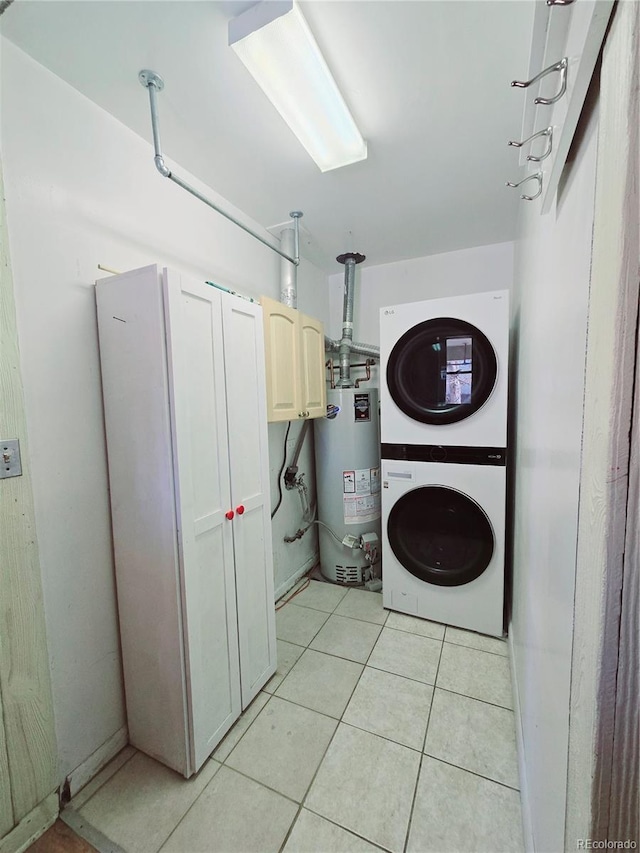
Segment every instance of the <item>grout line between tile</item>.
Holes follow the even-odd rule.
[[[450,645],[462,648],[468,649],[472,651],[481,652],[486,654],[490,654],[495,656],[501,658],[508,660],[508,654],[504,655],[498,652],[490,651],[486,649],[479,649],[476,647],[457,642],[451,641],[446,639],[443,641]]]
[[[303,807],[305,807],[306,800],[321,767],[332,744],[339,727],[341,724],[348,725],[343,722],[343,718],[360,681],[365,670],[366,664],[360,664],[363,668],[353,688],[340,718],[338,719],[336,727],[330,740],[319,762],[315,772],[303,797],[298,810],[280,849],[281,852],[285,847],[293,828],[297,821]],[[346,830],[346,827],[339,827]],[[341,826],[336,823],[335,826]],[[321,815],[319,817],[325,817]]]
[[[513,709],[503,705],[473,696],[468,694],[453,690],[449,688],[445,688],[441,687],[436,683],[435,688],[442,691],[467,698],[490,705],[494,707],[514,713]]]
[[[311,808],[307,806],[304,806],[308,811],[346,832],[357,837],[373,847],[377,850],[385,851],[385,853],[393,853],[390,849],[382,846],[372,841],[368,838],[351,829],[348,829],[330,818],[315,811]]]
[[[446,760],[428,753],[424,753],[425,756],[442,763],[460,770],[474,776],[485,780],[517,793],[520,794],[520,789],[479,773]]]
[[[431,702],[429,708],[423,741],[420,760],[413,795],[406,831],[403,847],[403,851],[407,850],[408,843],[410,835],[412,821],[413,817],[418,786],[420,779],[424,757],[424,750],[430,722],[435,694],[435,684],[437,681],[444,645],[444,636],[443,638],[437,663]]]
[[[207,760],[208,761],[213,760],[222,765],[226,765],[227,760],[239,744],[272,699],[274,694],[264,693],[268,696],[267,700],[255,717],[247,727],[229,753],[222,762],[214,757],[215,751],[221,746],[227,736],[231,734],[233,727],[228,732],[219,743]],[[234,727],[238,723],[241,717],[234,723]]]
[[[237,773],[252,782],[272,792],[297,805],[297,801],[278,791],[261,782],[259,782],[246,774],[234,768],[221,764],[218,769],[211,779],[194,800],[187,810],[167,837],[163,842],[157,853],[162,853],[163,849],[177,830],[180,825],[185,819],[196,803],[202,796],[214,780],[222,768]],[[210,758],[209,761],[214,760]]]

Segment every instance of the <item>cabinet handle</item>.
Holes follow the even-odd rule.
[[[511,87],[526,88],[545,76],[556,71],[560,72],[560,88],[557,94],[551,98],[547,98],[535,97],[534,104],[550,105],[555,103],[565,94],[567,86],[567,74],[568,60],[565,56],[561,61],[550,66],[539,73],[539,74],[527,81],[511,81]]]
[[[228,520],[232,520],[234,517],[234,511],[232,510],[230,510],[225,513],[225,518]]]
[[[244,506],[243,505],[239,505],[236,509],[236,513],[239,515],[240,515],[244,514],[245,510]]]

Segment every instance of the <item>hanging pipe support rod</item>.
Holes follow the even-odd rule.
[[[299,252],[299,213],[294,217],[295,243],[295,258],[285,253],[227,212],[222,209],[209,199],[174,174],[165,163],[161,147],[157,103],[157,95],[164,87],[164,82],[161,76],[150,70],[141,70],[138,76],[140,83],[148,90],[149,95],[153,140],[155,156],[154,161],[157,169],[162,176],[170,179],[179,186],[253,237],[270,249],[297,267],[300,263]]]

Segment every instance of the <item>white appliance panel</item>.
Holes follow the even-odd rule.
[[[382,531],[383,553],[383,601],[386,608],[501,638],[503,630],[506,488],[506,468],[502,466],[382,460]],[[411,574],[399,561],[391,548],[388,528],[389,516],[394,506],[401,497],[414,490],[425,486],[439,486],[455,490],[472,499],[486,513],[493,532],[494,548],[489,565],[479,577],[465,585],[446,587],[426,582]]]
[[[444,298],[385,307],[380,310],[381,438],[382,443],[400,444],[507,447],[508,356],[509,346],[509,293],[504,290],[458,297]],[[474,326],[484,334],[492,346],[497,363],[496,380],[490,395],[483,406],[463,420],[445,424],[429,424],[412,418],[397,405],[390,392],[387,379],[387,370],[391,354],[401,337],[420,324],[440,317],[460,320]]]

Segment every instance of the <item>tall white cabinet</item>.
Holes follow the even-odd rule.
[[[171,271],[151,266],[99,281],[96,290],[119,612],[130,743],[188,777],[198,770],[231,725],[276,669],[272,552],[269,501],[263,322],[260,306]]]

